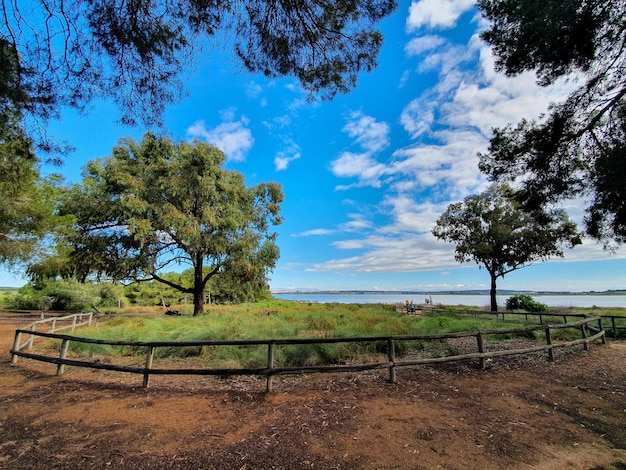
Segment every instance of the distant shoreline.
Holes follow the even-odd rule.
[[[289,289],[277,289],[270,292],[274,294],[305,295],[315,294],[316,295],[392,295],[484,295],[489,295],[490,290],[466,290],[428,291],[406,290],[390,291],[368,290],[311,290]],[[626,295],[626,290],[585,291],[583,292],[558,291],[527,291],[507,290],[503,289],[497,291],[498,296],[505,295],[525,294],[538,296],[547,295],[572,296],[587,296],[591,295],[595,296],[606,295]]]

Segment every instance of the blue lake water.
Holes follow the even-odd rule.
[[[276,299],[292,300],[304,302],[333,303],[353,303],[357,304],[376,303],[388,304],[405,303],[405,301],[413,301],[416,305],[424,302],[426,298],[432,299],[434,305],[445,305],[449,306],[460,305],[483,307],[490,305],[489,294],[439,294],[435,293],[429,294],[416,294],[372,293],[355,294],[351,293],[290,293],[272,294]],[[626,307],[626,295],[597,295],[587,294],[549,295],[532,295],[533,299],[551,307]],[[504,306],[510,295],[497,295],[498,305]]]

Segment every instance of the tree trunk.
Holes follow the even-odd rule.
[[[204,314],[204,290],[203,286],[198,287],[194,287],[194,309],[193,316],[198,316]]]
[[[194,309],[193,316],[198,316],[204,314],[204,291],[205,285],[203,277],[203,256],[198,253],[195,260],[194,267],[194,286],[193,290],[194,302]]]
[[[490,273],[491,281],[490,295],[491,311],[493,312],[497,312],[498,310],[496,295],[496,277],[495,275]]]

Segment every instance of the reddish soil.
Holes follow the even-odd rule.
[[[386,371],[352,374],[325,374],[276,378],[272,395],[264,394],[265,380],[254,378],[153,377],[148,389],[141,388],[141,376],[73,368],[56,378],[54,365],[23,359],[11,366],[9,353],[15,328],[23,325],[0,323],[0,469],[302,469],[306,468],[329,469],[626,469],[626,343],[592,344],[588,352],[578,348],[555,351],[555,362],[548,362],[543,354],[490,361],[486,370],[479,370],[474,362],[398,369],[398,384],[387,383]]]

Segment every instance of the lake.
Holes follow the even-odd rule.
[[[489,294],[439,294],[435,293],[428,294],[362,293],[277,293],[272,295],[278,299],[291,300],[303,302],[326,303],[350,303],[361,304],[372,303],[391,304],[404,303],[412,300],[416,305],[424,302],[426,297],[431,298],[434,305],[440,304],[449,306],[460,305],[483,307],[490,305]],[[626,295],[599,295],[587,294],[547,295],[532,295],[533,299],[551,307],[626,307]],[[510,295],[497,295],[498,306],[504,306]]]

